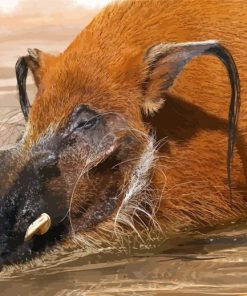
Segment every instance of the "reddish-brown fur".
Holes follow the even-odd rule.
[[[247,209],[246,194],[246,152],[245,135],[247,131],[247,64],[247,5],[245,0],[223,1],[205,0],[153,1],[126,1],[111,5],[105,9],[87,26],[64,52],[56,57],[47,56],[42,52],[40,56],[41,67],[35,74],[38,85],[38,93],[30,112],[28,142],[30,146],[43,134],[45,134],[50,126],[64,123],[76,105],[83,103],[101,112],[119,112],[137,129],[147,132],[151,126],[157,130],[158,139],[167,136],[166,144],[160,150],[160,158],[156,164],[152,181],[153,187],[162,192],[158,218],[165,230],[220,224],[245,217]],[[233,197],[230,201],[226,170],[227,132],[227,121],[230,91],[228,77],[222,64],[213,57],[202,56],[191,61],[179,76],[175,84],[167,93],[164,105],[153,118],[149,119],[149,125],[143,121],[141,111],[146,98],[140,94],[139,85],[144,78],[143,56],[148,48],[157,43],[170,42],[205,41],[203,40],[216,39],[229,49],[235,60],[240,74],[242,103],[239,122],[239,136],[237,140],[232,171],[233,181]],[[154,109],[156,105],[146,101],[146,105]],[[155,97],[155,89],[150,92],[148,97]]]

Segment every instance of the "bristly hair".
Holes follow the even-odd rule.
[[[231,99],[229,107],[228,124],[228,140],[227,163],[227,168],[228,184],[230,191],[230,197],[232,197],[232,187],[231,168],[233,156],[235,139],[236,138],[237,130],[238,117],[240,109],[241,102],[240,91],[240,81],[238,72],[237,67],[233,58],[230,52],[223,46],[218,43],[216,46],[212,47],[207,50],[208,54],[211,54],[216,56],[222,61],[226,68],[230,82],[231,88]]]

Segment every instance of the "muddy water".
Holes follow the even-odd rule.
[[[107,249],[91,254],[86,253],[81,250],[71,251],[61,251],[59,255],[52,254],[30,266],[7,270],[0,274],[0,295],[54,295],[58,296],[67,295],[168,295],[247,295],[247,225],[244,223],[209,232],[205,234],[193,234],[167,241],[166,240],[150,250],[141,250],[133,249],[126,253],[117,253]],[[80,31],[82,25],[78,21],[71,22],[68,15],[65,24],[61,25],[58,21],[42,23],[43,19],[23,18],[19,24],[13,25],[13,17],[4,18],[0,16],[0,87],[0,137],[2,145],[8,145],[14,142],[16,138],[24,130],[24,122],[21,114],[16,95],[16,84],[14,74],[14,66],[18,56],[25,54],[27,47],[36,47],[52,52],[62,51],[76,33]],[[35,89],[31,79],[28,79],[28,88],[30,97],[34,97]],[[27,20],[33,24],[30,29]],[[83,21],[90,17],[84,15]]]
[[[85,253],[81,250],[61,252],[59,256],[52,254],[30,266],[7,270],[1,274],[0,285],[2,295],[87,295],[182,295],[247,295],[247,246],[246,223],[211,232],[206,235],[200,234],[165,241],[160,245],[148,251],[146,250],[138,251],[134,249],[127,253],[118,253],[105,249],[92,254]]]

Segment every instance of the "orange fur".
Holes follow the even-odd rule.
[[[150,126],[156,130],[158,140],[167,135],[167,142],[159,151],[160,158],[154,170],[153,187],[162,192],[160,208],[157,215],[164,229],[180,229],[186,226],[197,226],[214,225],[245,217],[247,208],[246,197],[246,152],[245,135],[247,131],[247,63],[247,5],[245,0],[210,1],[206,0],[154,1],[121,1],[107,7],[84,29],[64,52],[56,57],[47,59],[40,65],[38,93],[31,110],[29,120],[30,130],[27,138],[30,146],[53,125],[63,125],[75,106],[83,103],[100,112],[119,112],[139,130],[148,132]],[[154,117],[143,120],[141,109],[148,111],[157,111],[163,103],[159,98],[155,101],[142,96],[139,90],[139,85],[144,76],[143,56],[147,49],[158,43],[201,41],[211,39],[219,40],[232,54],[238,66],[241,84],[242,102],[239,124],[239,135],[236,145],[233,168],[233,199],[231,203],[227,186],[226,162],[227,136],[226,130],[230,92],[228,79],[224,68],[220,62],[213,57],[200,57],[189,63],[170,90],[162,107]],[[155,85],[148,97],[157,97]]]

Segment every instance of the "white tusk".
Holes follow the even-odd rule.
[[[40,217],[35,220],[28,228],[25,235],[24,241],[26,241],[31,240],[34,235],[42,235],[46,233],[49,229],[51,225],[51,219],[49,215],[45,213],[42,213]]]

